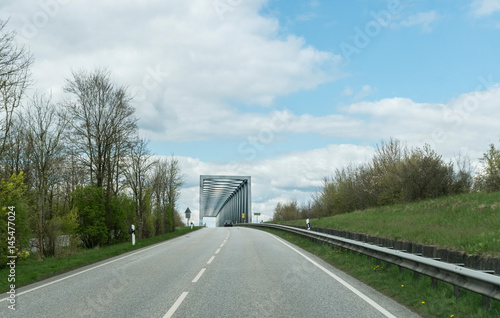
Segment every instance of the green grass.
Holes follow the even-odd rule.
[[[313,242],[305,238],[277,230],[265,229],[312,253],[334,266],[392,298],[424,317],[452,317],[457,318],[461,317],[474,318],[495,318],[500,317],[500,302],[492,300],[490,310],[482,309],[482,297],[472,292],[462,291],[462,295],[459,299],[454,297],[452,286],[443,282],[439,282],[437,290],[431,287],[431,279],[422,275],[418,281],[413,280],[413,272],[406,270],[400,274],[398,266],[391,266],[387,269],[387,264],[377,265],[375,259],[369,258],[337,248],[332,248],[326,245]]]
[[[81,267],[115,256],[180,236],[193,231],[188,227],[180,227],[174,232],[146,239],[136,240],[135,246],[132,246],[131,242],[127,242],[93,249],[78,249],[76,252],[69,255],[63,249],[61,255],[53,257],[47,257],[41,262],[36,253],[29,256],[27,259],[18,261],[15,268],[15,284],[17,288]],[[9,275],[9,268],[4,268],[0,270],[1,283],[0,288],[0,293],[8,291],[10,284],[7,280]],[[194,231],[201,227],[195,227]]]
[[[312,227],[330,228],[366,234],[391,239],[409,241],[422,244],[437,246],[483,256],[500,256],[500,192],[493,193],[480,193],[452,196],[408,204],[402,204],[369,209],[330,217],[310,220]],[[293,221],[280,223],[305,226],[305,220]]]

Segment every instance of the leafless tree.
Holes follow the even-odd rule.
[[[44,238],[46,234],[46,230],[47,220],[51,218],[49,214],[51,209],[49,189],[53,189],[55,184],[61,182],[60,167],[64,159],[64,148],[63,139],[65,130],[68,123],[67,117],[52,103],[50,97],[40,96],[34,96],[29,106],[22,116],[25,125],[27,142],[31,150],[29,159],[32,165],[34,180],[34,191],[36,195],[36,206],[38,217],[38,225],[37,229],[39,244],[39,253],[42,260],[44,256]]]
[[[134,116],[135,109],[130,105],[130,99],[124,87],[117,87],[111,82],[109,71],[99,69],[91,73],[83,71],[73,73],[73,78],[67,80],[65,91],[74,95],[76,99],[69,103],[69,110],[72,120],[73,143],[80,152],[80,157],[84,165],[89,169],[90,181],[100,187],[106,188],[108,195],[116,194],[121,164],[126,154],[126,149],[130,148],[132,142],[135,138],[137,127],[137,120]]]
[[[148,195],[148,173],[155,162],[152,158],[147,147],[147,141],[143,139],[139,139],[135,144],[127,159],[125,172],[126,182],[129,188],[132,192],[135,204],[137,227],[137,233],[140,239],[143,237],[146,220],[149,216],[145,214],[151,211],[146,211],[146,195]]]
[[[184,183],[183,177],[178,159],[172,156],[168,162],[166,191],[167,195],[168,203],[166,223],[166,230],[172,233],[175,229],[174,217],[176,204],[180,196],[180,188]]]
[[[16,44],[15,39],[16,34],[13,32],[7,32],[6,27],[7,21],[0,20],[0,101],[2,109],[0,116],[0,157],[5,152],[8,138],[12,126],[14,115],[14,110],[19,107],[25,91],[30,84],[30,68],[33,62],[33,57],[24,47],[20,47]]]

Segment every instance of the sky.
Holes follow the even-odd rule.
[[[125,0],[117,1],[51,0],[1,0],[0,19],[9,19],[7,29],[17,32],[17,41],[29,49],[36,59],[32,69],[34,81],[33,90],[50,93],[57,102],[68,98],[62,88],[73,71],[109,68],[113,83],[127,86],[135,107],[141,136],[149,139],[151,152],[159,156],[175,156],[180,162],[185,181],[178,206],[180,212],[190,207],[193,222],[198,219],[199,175],[229,175],[252,176],[252,210],[261,214],[259,220],[270,220],[277,203],[294,199],[306,204],[321,187],[323,178],[334,175],[335,169],[370,161],[377,145],[394,137],[411,146],[420,147],[428,144],[448,161],[460,154],[467,155],[476,163],[492,143],[498,145],[500,140],[500,0],[302,0]]]

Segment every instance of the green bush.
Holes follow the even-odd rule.
[[[111,226],[109,230],[111,230],[110,235],[111,243],[115,243],[127,241],[129,239],[130,235],[129,231],[131,227],[131,225],[135,223],[135,201],[123,194],[112,198],[110,202],[110,224]]]
[[[101,245],[107,244],[109,241],[108,231],[106,225],[105,194],[103,189],[93,185],[92,186],[80,187],[72,192],[73,208],[76,208],[79,221],[77,232],[84,246],[88,248],[92,248]]]
[[[22,171],[17,175],[13,174],[8,181],[0,180],[0,264],[0,268],[5,267],[7,263],[7,255],[12,255],[9,251],[8,239],[14,231],[15,242],[13,240],[17,256],[25,255],[23,251],[28,246],[30,234],[28,215],[28,203],[26,197],[26,186],[24,183],[24,175]],[[15,217],[9,225],[9,215]],[[10,234],[7,230],[10,225],[11,229]],[[14,215],[8,211],[16,211]]]

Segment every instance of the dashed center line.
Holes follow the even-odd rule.
[[[164,318],[168,318],[172,317],[172,316],[184,300],[185,298],[188,294],[188,292],[183,292],[172,306],[163,317]]]
[[[221,249],[224,245],[224,243],[220,245],[220,247]]]
[[[218,254],[220,252],[220,248],[216,250],[215,254]]]
[[[212,256],[207,263],[208,264],[209,264],[214,260],[215,256]]]
[[[192,281],[192,283],[196,283],[201,277],[205,271],[206,269],[207,268],[202,268],[200,272],[198,274]]]

